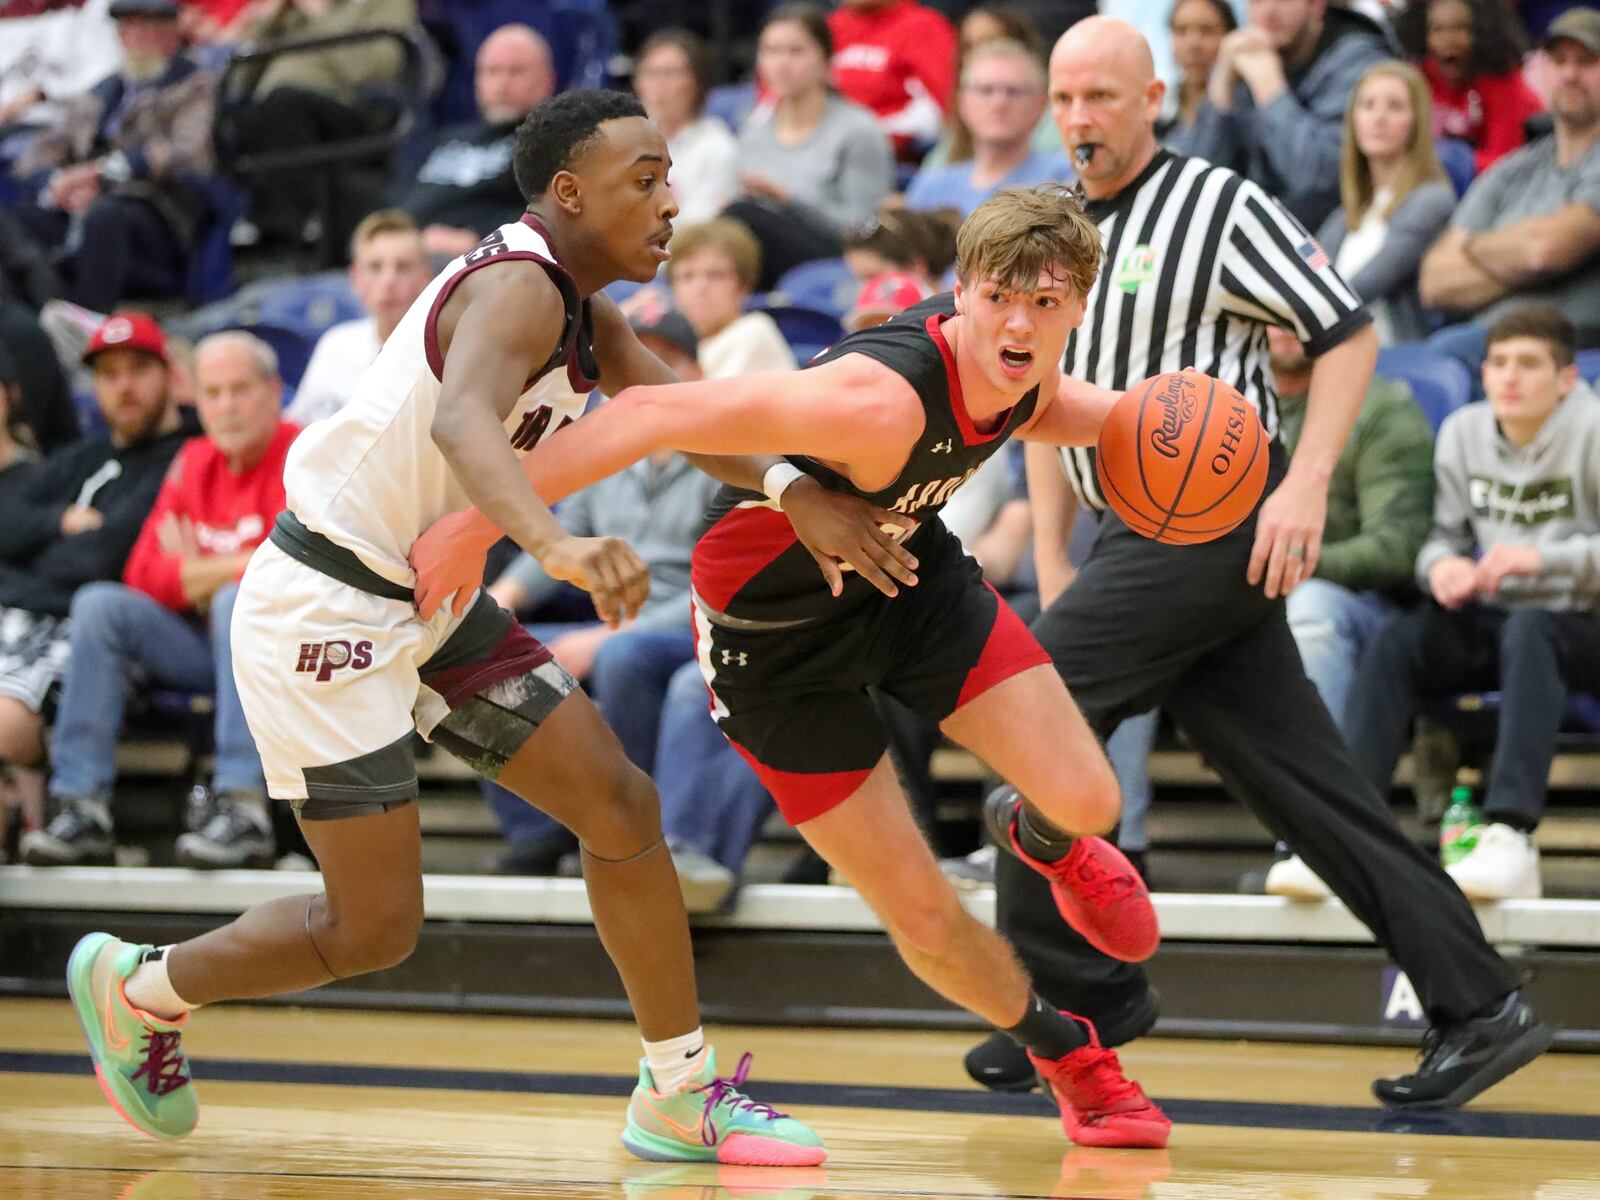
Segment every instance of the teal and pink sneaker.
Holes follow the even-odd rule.
[[[147,1134],[161,1138],[181,1138],[192,1131],[198,1120],[198,1103],[181,1047],[181,1037],[188,1015],[169,1022],[131,1006],[123,988],[150,947],[123,942],[105,933],[91,933],[80,940],[74,948],[67,969],[68,989],[88,1043],[101,1089],[116,1111],[128,1122]]]
[[[714,1050],[707,1049],[703,1065],[682,1090],[668,1095],[657,1092],[647,1063],[641,1060],[639,1081],[630,1101],[622,1143],[630,1152],[643,1160],[669,1162],[715,1162],[753,1166],[813,1166],[825,1161],[826,1151],[815,1132],[796,1119],[750,1099],[739,1090],[746,1080],[753,1055],[744,1053],[731,1080],[716,1077]]]

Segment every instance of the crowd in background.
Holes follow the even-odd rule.
[[[190,866],[267,865],[280,850],[255,751],[232,687],[227,628],[235,580],[283,504],[281,462],[298,428],[333,415],[434,272],[524,207],[511,167],[517,124],[547,95],[610,71],[635,91],[668,142],[678,214],[670,261],[654,284],[615,292],[640,337],[684,378],[794,369],[845,331],[876,323],[950,285],[959,222],[997,189],[1073,178],[1063,136],[1093,114],[1051,105],[1049,46],[1092,2],[983,5],[889,0],[757,5],[748,77],[720,83],[710,46],[691,29],[653,27],[637,5],[447,4],[415,0],[0,0],[0,789],[28,827],[17,850],[33,864],[110,861],[115,849],[115,754],[126,711],[158,692],[212,695],[215,761],[208,808],[174,850]],[[1600,11],[1532,1],[1103,0],[1148,37],[1165,87],[1157,129],[1168,150],[1229,166],[1273,195],[1305,228],[1301,256],[1326,256],[1368,305],[1387,351],[1330,491],[1328,552],[1289,606],[1306,669],[1374,780],[1385,788],[1419,710],[1448,691],[1501,691],[1507,709],[1470,841],[1502,847],[1501,870],[1457,875],[1479,897],[1539,894],[1536,830],[1556,734],[1569,701],[1600,689],[1600,371],[1600,204]],[[643,462],[562,506],[570,530],[626,537],[651,564],[655,598],[636,622],[613,631],[524,554],[500,554],[486,583],[590,689],[632,761],[655,776],[679,874],[712,905],[727,903],[771,802],[711,721],[686,621],[687,562],[712,483],[671,455]],[[1028,500],[1015,457],[997,456],[945,513],[990,580],[1025,609],[1070,583],[1070,573],[1036,567]],[[498,789],[485,790],[507,838],[501,870],[552,873],[575,848],[569,833]],[[1109,747],[1129,804],[1121,843],[1142,862],[1155,713],[1126,722]],[[931,731],[881,697],[902,773],[925,812],[932,810]],[[1285,443],[1292,452],[1310,375],[1304,349],[1287,335],[1271,344]],[[298,333],[259,318],[265,296],[331,266]],[[1314,896],[1320,881],[1285,857],[1268,889]],[[515,9],[520,20],[478,28],[473,13]],[[983,852],[950,868],[983,879]]]

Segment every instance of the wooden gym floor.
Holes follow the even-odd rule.
[[[631,1026],[614,1023],[231,1006],[198,1013],[187,1042],[204,1107],[197,1133],[179,1144],[146,1140],[115,1117],[93,1081],[77,1027],[65,1001],[0,1000],[0,1197],[16,1200],[487,1200],[536,1196],[657,1200],[1041,1197],[1123,1200],[1587,1200],[1600,1196],[1600,1056],[1551,1056],[1494,1090],[1461,1115],[1389,1119],[1369,1100],[1369,1078],[1407,1065],[1408,1050],[1147,1040],[1125,1053],[1125,1062],[1179,1123],[1167,1152],[1091,1150],[1069,1146],[1040,1096],[996,1097],[969,1085],[958,1063],[971,1035],[874,1030],[717,1028],[713,1032],[725,1072],[743,1049],[756,1052],[752,1092],[815,1123],[832,1149],[824,1168],[780,1170],[649,1164],[635,1161],[617,1144],[627,1072],[638,1051]]]

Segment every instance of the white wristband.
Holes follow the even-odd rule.
[[[762,491],[775,503],[781,505],[781,496],[792,483],[803,476],[804,472],[788,462],[781,462],[772,466],[765,472],[762,483]]]

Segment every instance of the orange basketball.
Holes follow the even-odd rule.
[[[1163,543],[1182,545],[1206,542],[1227,534],[1249,516],[1263,495],[1268,469],[1268,437],[1252,405],[1230,385],[1193,370],[1160,375],[1133,386],[1115,405],[1100,432],[1096,467],[1100,490],[1107,503],[1134,531]]]

